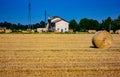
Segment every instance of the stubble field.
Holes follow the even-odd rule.
[[[120,35],[115,34],[113,35],[114,43],[111,49],[101,49],[93,48],[91,41],[93,34],[0,34],[0,77],[119,77],[120,75]]]

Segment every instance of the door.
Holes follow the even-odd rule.
[[[63,32],[63,29],[61,29],[61,32]]]

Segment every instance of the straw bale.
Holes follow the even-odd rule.
[[[53,31],[56,33],[59,33],[59,31],[57,30]]]
[[[5,30],[0,30],[0,33],[3,33],[4,31]]]
[[[72,33],[73,31],[73,29],[71,29],[68,31]]]
[[[88,33],[96,33],[96,30],[88,30]]]
[[[93,45],[98,48],[110,48],[112,46],[113,40],[113,39],[110,33],[106,31],[99,31],[93,36],[92,41]]]
[[[6,28],[5,33],[11,33],[13,31],[9,29],[7,29]]]
[[[116,30],[115,32],[116,34],[120,34],[120,30]]]
[[[29,31],[22,30],[22,33],[29,33]]]
[[[41,33],[43,32],[43,31],[42,29],[37,32]]]
[[[35,33],[35,30],[31,30],[32,33]]]
[[[111,35],[113,33],[115,32],[112,30],[110,30]]]

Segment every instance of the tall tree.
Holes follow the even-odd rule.
[[[114,31],[120,29],[120,16],[118,16],[118,18],[113,21],[114,29]]]
[[[40,23],[41,28],[45,28],[45,23],[46,22],[42,21]]]
[[[75,21],[74,19],[70,21],[69,28],[72,29],[74,30],[72,31],[76,31],[78,27],[78,25],[76,21],[76,19]]]
[[[79,24],[81,31],[92,30],[98,30],[99,28],[99,22],[96,20],[84,18],[80,20],[82,21],[79,22]]]
[[[81,29],[81,31],[85,31],[89,29],[88,24],[89,26],[89,19],[85,18],[81,19],[81,21],[79,23],[79,25]]]
[[[113,25],[113,21],[112,21],[111,17],[106,18],[108,19],[102,21],[102,26],[101,24],[102,28],[103,29],[109,31],[111,30]]]
[[[89,26],[89,30],[99,30],[99,22],[96,20],[90,19],[89,21],[88,28]]]

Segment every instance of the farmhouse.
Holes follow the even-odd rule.
[[[51,20],[49,17],[48,21],[49,25],[49,30],[52,31],[56,31],[56,30],[60,32],[68,32],[69,30],[69,23],[65,20],[57,16],[54,16]]]
[[[51,19],[52,18],[48,17],[48,22],[46,26],[46,28],[38,28],[37,30],[39,33],[39,30],[48,31],[52,31],[52,32],[56,31],[61,32],[68,32],[69,30],[69,23],[65,20],[57,16],[55,16]]]

